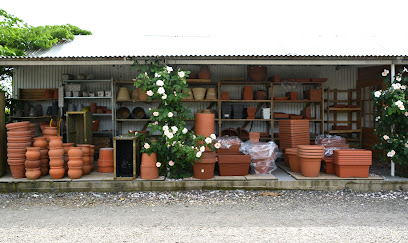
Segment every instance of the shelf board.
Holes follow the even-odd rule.
[[[110,134],[113,132],[111,131],[94,131],[91,133],[96,134]]]
[[[228,103],[228,102],[241,103],[262,103],[271,102],[271,100],[221,100],[221,102]]]
[[[361,129],[354,129],[350,130],[331,130],[327,132],[330,134],[345,133],[356,133],[361,132]]]
[[[320,101],[318,100],[273,100],[274,103],[321,103],[321,99]]]
[[[248,81],[244,80],[240,81],[236,80],[238,81],[230,80],[232,81],[225,80],[224,81],[220,81],[220,84],[223,85],[269,85],[272,83],[268,81],[261,82],[255,81]]]
[[[147,122],[151,120],[149,119],[134,119],[130,118],[128,119],[116,119],[116,121],[121,122],[139,122],[137,121],[143,122]]]
[[[16,119],[40,119],[51,118],[54,116],[47,116],[33,117],[18,117],[12,116],[9,118]]]
[[[92,116],[111,116],[114,114],[110,113],[92,113]]]
[[[262,119],[258,118],[260,119],[221,119],[221,121],[263,121],[267,122],[272,120],[270,119]]]
[[[111,82],[110,78],[109,80],[62,80],[62,82],[67,83],[82,83],[86,82],[84,83],[91,82]]]
[[[216,85],[219,83],[215,82],[211,82],[211,79],[189,79],[187,78],[186,80],[187,84],[196,85]]]
[[[292,83],[297,83],[306,85],[309,84],[323,84],[326,82],[313,82],[309,81],[305,82],[299,82],[293,81],[295,82],[289,82]],[[282,83],[286,83],[284,82],[270,82],[274,85],[281,85]]]
[[[283,120],[309,120],[311,122],[323,122],[323,120],[321,119],[273,119],[275,123],[276,122]]]
[[[150,100],[152,101],[146,100],[130,100],[120,101],[116,100],[116,103],[140,103],[140,102],[147,103],[159,103],[162,101],[160,100]]]
[[[59,99],[57,98],[52,98],[48,99],[12,99],[15,101],[54,101]]]
[[[96,96],[94,97],[64,97],[64,99],[110,99],[113,97],[105,97],[107,96],[101,97]]]
[[[114,81],[115,84],[130,84],[128,85],[133,84],[136,82],[134,81]]]
[[[181,100],[181,102],[218,102],[218,100],[217,99],[213,100],[204,99],[202,100]]]
[[[328,111],[359,111],[362,109],[360,108],[346,108],[348,107],[342,108],[330,107],[329,106]]]

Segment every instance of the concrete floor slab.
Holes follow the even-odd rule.
[[[256,175],[250,174],[245,176],[246,180],[278,180],[278,178],[273,175],[274,174],[270,175]]]
[[[246,177],[244,176],[214,176],[214,180],[217,181],[245,181],[246,179]]]

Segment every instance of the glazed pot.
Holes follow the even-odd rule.
[[[14,179],[23,178],[25,177],[25,165],[23,164],[19,165],[10,165],[10,169],[12,174],[12,176]]]
[[[49,138],[50,142],[49,143],[49,147],[50,149],[63,148],[62,136],[54,136]]]
[[[38,168],[42,165],[41,164],[40,160],[26,160],[25,163],[25,167],[28,168]]]
[[[82,157],[80,158],[70,158],[68,162],[68,164],[67,162],[69,168],[73,167],[78,168],[78,167],[82,168],[83,164]]]
[[[41,170],[38,168],[27,168],[25,174],[26,178],[30,180],[35,180],[39,178],[40,178],[41,174]]]
[[[144,100],[148,100],[148,97],[146,92],[142,92],[144,91],[140,88],[137,89],[138,93],[139,100],[146,101]]]
[[[68,152],[69,159],[76,157],[78,157],[82,158],[83,154],[82,148],[80,147],[70,147],[69,151]]]
[[[60,148],[61,149],[51,149],[48,151],[48,155],[50,158],[53,157],[63,157],[64,153],[64,149]]]
[[[203,100],[205,96],[206,90],[206,88],[192,88],[193,94],[195,100]]]
[[[74,147],[74,143],[63,143],[63,146],[64,154],[68,154],[69,149],[72,147]]]
[[[50,168],[59,167],[63,167],[64,165],[64,161],[62,157],[50,157],[50,163],[49,161]]]
[[[267,75],[267,67],[265,66],[253,65],[255,66],[248,66],[248,76],[251,81],[264,81]]]
[[[113,148],[101,148],[99,152],[99,160],[108,160],[113,161],[114,157],[113,150]]]
[[[48,144],[46,137],[35,137],[34,140],[33,147],[36,147],[45,148],[49,145]]]
[[[7,136],[7,141],[11,143],[16,143],[14,142],[20,143],[24,143],[31,142],[32,137],[31,136],[19,137],[13,137],[9,136],[8,138]]]
[[[76,167],[70,167],[68,170],[68,176],[72,179],[77,179],[81,178],[81,177],[83,174],[82,167],[74,168]]]
[[[201,79],[210,79],[211,77],[211,73],[209,67],[207,65],[203,65],[203,67],[202,65],[198,74],[198,78]]]
[[[194,131],[196,135],[211,136],[209,135],[214,134],[214,128],[215,114],[205,113],[195,113],[195,120]]]
[[[118,92],[116,100],[119,101],[128,101],[130,100],[130,96],[129,91],[127,87],[120,87]]]
[[[300,167],[302,175],[306,177],[318,177],[319,175],[321,164],[321,158],[305,158],[299,157]]]
[[[49,171],[50,176],[54,179],[59,179],[63,178],[65,174],[65,170],[64,167],[60,166],[62,167],[51,167]]]
[[[26,158],[28,160],[38,160],[40,159],[41,151],[40,153],[40,148],[38,147],[27,147]]]

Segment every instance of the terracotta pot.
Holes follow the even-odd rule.
[[[98,166],[97,171],[97,172],[102,173],[110,173],[114,172],[114,167],[112,166],[102,167]]]
[[[71,157],[78,157],[82,158],[83,154],[82,148],[80,147],[70,147],[69,151],[68,152],[69,159],[71,159]]]
[[[41,156],[40,154],[40,159],[43,158],[47,158],[48,160],[48,151],[50,151],[46,148],[44,149],[40,149],[40,152]]]
[[[302,175],[306,177],[318,177],[319,175],[321,164],[321,158],[305,158],[299,157],[300,167]]]
[[[24,122],[19,122],[11,123],[7,124],[6,127],[8,130],[11,129],[18,127],[22,127],[26,126],[28,129],[28,127],[30,123],[29,121],[22,121]]]
[[[10,165],[10,169],[12,174],[12,176],[14,179],[23,178],[25,177],[25,165],[23,164],[21,165]]]
[[[64,177],[65,173],[65,169],[61,166],[62,167],[51,167],[49,171],[50,176],[54,179],[60,179]]]
[[[269,173],[272,162],[270,160],[260,159],[258,160],[253,160],[254,166],[255,175],[256,174],[260,174],[265,175]]]
[[[369,175],[369,165],[342,165],[334,164],[335,168],[335,172],[338,177],[346,178],[348,177],[352,177],[367,178]]]
[[[207,161],[208,160],[204,160],[201,162],[195,162],[193,166],[193,176],[198,179],[210,179],[214,177],[215,160]]]
[[[30,131],[31,133],[31,131],[28,126],[23,126],[21,127],[17,127],[10,129],[9,129],[7,133],[12,132],[25,132]]]
[[[40,160],[26,160],[25,163],[25,167],[28,168],[36,168],[40,169],[38,168],[42,165],[41,164]]]
[[[211,73],[209,67],[207,65],[203,65],[203,67],[202,65],[198,74],[198,78],[201,79],[211,79]]]
[[[49,136],[47,137],[54,136],[58,136],[58,134],[57,127],[50,127],[48,126],[44,128],[43,133],[44,136]]]
[[[73,167],[70,167],[68,170],[68,176],[72,179],[77,179],[81,178],[81,177],[83,174],[82,167],[77,168]]]
[[[248,76],[251,81],[263,81],[266,79],[267,73],[267,67],[265,66],[248,66]]]
[[[220,176],[243,176],[248,174],[250,162],[251,162],[251,158],[250,155],[220,155],[218,156],[218,160],[219,170]]]
[[[243,89],[243,99],[246,100],[253,100],[253,97],[252,86],[245,86]]]
[[[41,177],[42,176],[48,175],[49,170],[48,165],[46,166],[41,165],[40,169],[41,173]]]
[[[88,144],[77,144],[77,148],[78,147],[82,148],[83,154],[84,155],[89,155],[90,151],[90,145]]]
[[[57,167],[63,167],[64,165],[64,161],[62,157],[50,157],[50,163],[49,161],[50,168]]]
[[[324,173],[325,172],[327,174],[335,174],[335,167],[333,162],[333,158],[324,158],[322,159],[325,165]]]
[[[95,145],[91,145],[89,146],[90,150],[90,154],[93,155],[94,155],[95,151]]]
[[[148,100],[148,96],[146,92],[142,92],[144,91],[140,88],[137,89],[138,93],[139,100],[146,101],[144,100]]]
[[[69,149],[72,147],[74,147],[74,143],[63,143],[63,146],[64,154],[68,154]]]
[[[193,94],[195,100],[203,100],[205,96],[206,90],[206,88],[202,88],[198,87],[199,88],[192,88]]]
[[[228,92],[222,92],[221,96],[221,100],[230,100],[230,97]]]
[[[298,156],[295,154],[288,154],[288,158],[289,162],[290,170],[294,172],[301,172],[300,168],[300,164]]]
[[[62,136],[56,136],[52,137],[49,137],[49,148],[52,149],[63,148]]]
[[[210,135],[214,133],[214,128],[215,114],[203,113],[195,113],[195,120],[194,131],[196,135],[210,136]]]
[[[149,167],[156,167],[157,159],[157,155],[156,153],[152,153],[149,155],[146,153],[142,153],[142,155],[141,164],[146,166]]]
[[[191,72],[188,77],[190,79],[197,79],[198,75],[198,73],[196,72]]]
[[[45,148],[49,145],[48,144],[46,137],[35,137],[34,140],[33,147],[36,147]]]
[[[51,149],[48,151],[48,155],[50,158],[53,157],[60,157],[62,158],[64,154],[64,149],[60,148],[61,149]]]
[[[39,168],[27,168],[26,172],[25,173],[25,177],[26,175],[27,179],[31,180],[35,180],[39,178],[40,178],[41,174],[41,172]]]
[[[114,161],[112,160],[98,160],[97,164],[99,168],[100,167],[113,167],[114,165]]]
[[[219,149],[217,150],[217,154],[241,154],[239,150],[240,149],[240,145],[232,145],[227,149]]]
[[[255,94],[255,100],[267,100],[267,92],[263,90],[259,90],[261,91],[256,91]]]
[[[7,159],[8,164],[11,165],[24,165],[25,163],[25,159]]]
[[[18,160],[26,159],[26,155],[23,153],[8,153],[7,156],[8,159],[20,159]]]
[[[8,131],[7,134],[8,137],[30,137],[31,135],[31,131],[27,131],[29,130],[25,131]]]
[[[141,178],[144,179],[150,180],[151,179],[157,179],[159,175],[158,173],[158,169],[156,166],[157,161],[157,157],[156,153],[153,153],[149,155],[147,153],[143,153],[142,155],[141,166]]]
[[[69,168],[74,167],[76,168],[81,167],[82,169],[83,164],[82,157],[78,158],[69,158],[68,164],[67,162]]]
[[[7,151],[8,155],[11,154],[24,154],[24,157],[27,150],[26,148],[8,148]]]
[[[97,104],[95,103],[90,103],[90,112],[95,113],[97,112]]]
[[[31,136],[28,136],[24,137],[7,137],[7,141],[11,143],[24,143],[31,142],[32,137]]]
[[[40,158],[41,153],[40,152],[40,148],[38,147],[27,147],[26,158],[28,160],[39,160]]]
[[[102,160],[112,160],[113,162],[114,157],[113,148],[101,148],[99,152],[99,159]]]

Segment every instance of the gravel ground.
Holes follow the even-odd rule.
[[[234,190],[228,191],[147,192],[112,193],[20,193],[0,194],[0,242],[149,242],[316,242],[408,242],[408,192],[383,192],[363,193],[348,191],[325,192],[321,191],[252,191]]]

